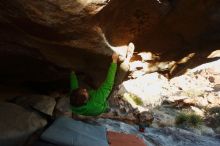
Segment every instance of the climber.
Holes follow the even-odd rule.
[[[96,116],[104,112],[105,112],[108,107],[107,99],[111,91],[114,84],[114,81],[117,68],[118,54],[114,53],[113,52],[112,58],[112,62],[110,65],[108,72],[107,77],[103,84],[96,90],[88,90],[84,88],[82,88],[78,86],[78,82],[76,76],[74,72],[71,72],[70,79],[70,91],[71,89],[70,98],[70,103],[73,114],[88,116]]]
[[[96,90],[88,90],[84,88],[79,88],[76,76],[74,72],[71,72],[70,81],[71,84],[70,89],[71,89],[70,96],[70,103],[73,114],[77,115],[90,116],[95,116],[99,115],[104,112],[108,109],[108,97],[113,87],[117,68],[117,64],[119,56],[118,54],[114,53],[113,52],[112,58],[112,62],[109,68],[106,80],[104,82],[101,86],[101,87]],[[134,52],[134,45],[133,43],[129,43],[128,47],[127,45],[127,50],[126,57],[122,63],[120,67],[122,68],[119,72],[117,78],[116,85],[117,85],[122,82],[125,76],[126,76],[125,72],[127,73],[129,70],[128,65],[131,58]]]

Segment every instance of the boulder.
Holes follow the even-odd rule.
[[[197,115],[202,116],[200,117],[204,117],[204,110],[202,110],[196,107],[192,106],[191,107],[192,111]]]
[[[38,94],[40,95],[35,95],[23,96],[19,97],[21,96],[16,97],[13,101],[15,103],[29,109],[33,109],[34,108],[36,110],[48,115],[52,116],[53,114],[53,113],[56,103],[55,99],[49,96],[43,95]]]
[[[171,110],[166,108],[162,108],[160,109],[156,109],[152,111],[154,114],[154,118],[152,126],[157,127],[170,127],[175,126],[175,120],[177,113],[176,111],[171,109]]]
[[[200,128],[202,134],[205,135],[213,136],[215,133],[213,129],[204,125],[202,125],[198,128]]]
[[[17,0],[11,1],[0,1],[0,24],[1,28],[0,33],[0,53],[1,81],[9,81],[18,83],[28,81],[39,81],[48,82],[58,80],[68,80],[69,69],[85,72],[94,77],[97,86],[104,77],[108,62],[107,56],[111,54],[113,50],[120,52],[130,42],[134,42],[138,52],[143,51],[151,52],[158,55],[161,61],[178,61],[194,51],[196,53],[195,57],[206,57],[211,52],[219,47],[219,10],[220,2],[215,0],[211,1],[198,0],[194,1],[176,0],[172,1],[166,0],[161,1],[155,0],[140,0],[136,1],[130,0],[79,0],[75,1],[71,0],[49,0],[39,1]],[[201,61],[196,58],[192,62],[200,65]],[[86,70],[90,70],[89,74]]]
[[[42,128],[47,124],[47,121],[38,115],[32,112],[30,112],[19,106],[14,104],[8,103],[0,103],[0,132],[1,130],[0,139],[0,145],[5,146],[23,146],[24,144],[33,133]]]
[[[140,77],[136,79],[132,79],[124,82],[119,90],[118,94],[122,95],[129,93],[134,95],[141,99],[143,101],[143,105],[151,107],[154,107],[161,104],[163,100],[164,97],[162,95],[165,90],[163,87],[166,87],[168,83],[168,80],[163,76],[157,73],[151,73],[153,74],[148,74]],[[127,98],[127,95],[126,96]]]
[[[215,129],[215,130],[217,134],[220,134],[220,126]]]
[[[61,97],[60,100],[59,98],[55,107],[55,115],[56,117],[63,116],[70,117],[70,118],[72,117],[72,113],[70,105],[70,102],[68,97]]]

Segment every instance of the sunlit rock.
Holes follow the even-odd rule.
[[[122,95],[127,92],[135,95],[140,98],[143,102],[143,105],[146,106],[153,107],[159,105],[160,105],[163,100],[162,91],[166,89],[162,88],[167,85],[168,82],[166,78],[161,75],[157,73],[152,73],[154,74],[150,74],[142,76],[136,79],[130,80],[127,81],[123,83],[119,91],[119,94]]]
[[[191,107],[191,108],[195,114],[200,116],[203,117],[204,117],[204,110],[202,110],[196,107],[192,106]]]

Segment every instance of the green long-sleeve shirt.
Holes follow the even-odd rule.
[[[108,106],[107,99],[111,91],[114,84],[114,81],[117,68],[117,64],[115,63],[111,63],[111,65],[110,65],[106,79],[100,87],[96,90],[88,90],[89,94],[89,98],[90,97],[88,101],[85,105],[78,107],[76,107],[72,106],[72,112],[76,114],[88,116],[95,116],[100,114],[104,112]],[[72,71],[70,78],[71,83],[70,84],[71,91],[78,88],[78,83],[76,75]]]

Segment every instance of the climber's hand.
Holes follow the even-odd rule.
[[[113,63],[117,63],[119,56],[117,53],[113,53],[112,55],[112,59]]]

